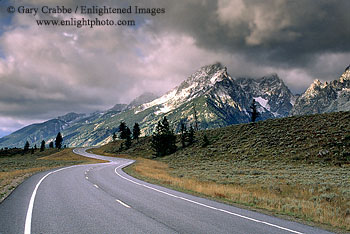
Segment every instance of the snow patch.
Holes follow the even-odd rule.
[[[293,107],[294,106],[296,101],[295,98],[291,98],[290,103]]]
[[[257,102],[263,107],[269,111],[270,111],[270,106],[268,104],[268,100],[261,97],[256,97],[254,98],[256,102]]]
[[[162,113],[166,113],[172,110],[173,109],[175,109],[171,106],[166,106],[168,105],[164,106],[161,108],[159,109],[161,110],[156,111],[155,114],[158,115]]]
[[[210,80],[211,84],[215,84],[217,82],[222,80],[222,78],[223,70],[220,72],[215,73],[215,76],[214,74]]]
[[[189,86],[185,88],[181,88],[181,86],[175,88],[171,91],[161,97],[154,100],[152,102],[146,103],[142,105],[133,112],[137,114],[149,108],[156,106],[160,106],[160,108],[155,114],[165,113],[175,109],[184,103],[190,101],[199,96],[199,94],[203,93],[211,87],[217,82],[223,79],[223,77],[227,77],[226,70],[222,69],[215,72],[215,74],[210,74],[210,80],[207,78],[210,72],[202,69],[194,74],[185,81]]]
[[[347,95],[347,92],[350,92],[350,88],[343,88],[342,90],[338,91],[337,92],[337,97],[344,95]]]
[[[277,112],[270,112],[275,116],[273,117],[277,117],[276,118],[280,116]]]

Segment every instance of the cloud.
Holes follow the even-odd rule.
[[[300,34],[289,29],[292,24],[292,20],[285,6],[285,1],[271,1],[257,2],[253,5],[247,4],[241,0],[236,0],[232,1],[226,0],[219,0],[217,12],[219,21],[223,24],[229,26],[230,30],[235,30],[243,23],[248,31],[245,36],[244,41],[247,46],[260,46],[269,41],[274,39],[274,43],[279,41],[284,42],[294,41]]]
[[[4,32],[0,39],[1,48],[4,54],[4,58],[0,60],[0,116],[14,117],[15,120],[40,119],[44,120],[70,111],[83,112],[89,112],[110,107],[117,103],[124,103],[128,102],[145,91],[152,91],[159,94],[171,89],[199,67],[217,61],[219,57],[212,53],[196,47],[193,38],[186,36],[179,36],[167,33],[156,35],[146,31],[141,28],[135,29],[116,30],[115,28],[102,27],[94,29],[86,28],[77,30],[70,28],[58,28],[53,31],[51,28],[41,28],[30,23],[30,17],[17,16],[13,20],[14,24],[11,30]]]
[[[13,129],[29,121],[45,120],[71,111],[80,112],[89,112],[108,108],[117,103],[127,103],[140,94],[146,91],[162,94],[177,85],[201,66],[220,61],[227,66],[230,74],[236,77],[246,76],[259,77],[276,72],[294,92],[303,92],[315,77],[325,81],[336,79],[349,63],[350,53],[348,24],[350,17],[346,10],[350,8],[350,2],[345,0],[319,0],[316,5],[314,1],[250,0],[202,0],[182,1],[159,0],[120,2],[105,0],[98,4],[125,8],[129,4],[145,7],[157,7],[166,9],[166,13],[158,16],[142,15],[133,16],[137,22],[137,26],[124,28],[112,27],[79,28],[71,27],[38,27],[33,16],[16,14],[6,20],[6,26],[0,27],[0,115],[4,128]],[[87,1],[59,0],[50,2],[50,6],[61,5],[72,7],[83,4]],[[41,0],[32,0],[25,3],[34,6],[41,6],[48,3]],[[59,15],[47,16],[40,14],[37,18],[67,18],[71,15]],[[114,19],[132,16],[113,15]],[[93,17],[87,15],[74,17]],[[113,17],[105,14],[104,18]]]
[[[16,120],[10,117],[0,117],[0,137],[6,136],[7,135],[11,133],[24,126],[31,124],[31,123],[41,121],[39,120],[32,119],[30,120]]]
[[[345,0],[330,1],[326,0],[318,1],[316,5],[313,0],[299,1],[269,0],[265,1],[251,0],[221,0],[215,1],[195,0],[190,2],[184,1],[173,3],[166,1],[168,8],[166,19],[156,22],[158,26],[156,30],[166,29],[191,35],[196,41],[197,45],[208,50],[223,51],[243,54],[257,63],[262,63],[269,66],[273,65],[278,66],[307,68],[309,64],[319,53],[332,52],[348,52],[350,49],[346,41],[350,34],[346,27],[350,19],[345,9],[349,9],[350,2]]]

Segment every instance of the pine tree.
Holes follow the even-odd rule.
[[[199,129],[199,124],[196,108],[194,104],[193,107],[194,116],[195,124],[195,131],[198,131]]]
[[[24,146],[24,151],[23,149],[24,153],[27,153],[29,151],[30,145],[28,141],[27,140]]]
[[[164,146],[162,144],[161,124],[161,122],[159,121],[156,127],[156,129],[152,136],[151,145],[154,151],[154,157],[158,157],[162,156],[163,153],[164,155]]]
[[[126,149],[129,149],[130,148],[132,143],[131,138],[131,130],[127,127],[126,126],[125,135],[125,140],[126,138],[125,145]]]
[[[45,149],[45,142],[46,141],[42,140],[40,148],[40,152],[43,152]]]
[[[251,116],[251,122],[254,123],[259,116],[261,114],[257,111],[257,107],[255,99],[253,99],[252,103],[250,107],[250,108],[252,111],[250,112]]]
[[[180,128],[181,133],[180,137],[182,146],[182,148],[185,148],[186,146],[186,144],[188,132],[185,124],[182,121],[181,126],[181,130]]]
[[[54,148],[54,144],[52,140],[49,144],[49,148]]]
[[[55,147],[58,149],[61,149],[62,147],[63,138],[60,132],[59,132],[56,137],[55,143]]]
[[[194,136],[195,132],[195,131],[193,127],[192,126],[191,124],[190,129],[188,133],[188,141],[189,145],[193,144],[195,140],[195,134]]]
[[[138,141],[141,131],[138,123],[135,123],[133,129],[133,139]]]
[[[126,126],[125,122],[122,121],[119,126],[119,130],[118,131],[120,134],[120,139],[126,139],[127,135],[126,137],[126,130],[127,126]]]
[[[171,154],[175,152],[177,147],[176,146],[176,137],[174,133],[170,128],[169,123],[166,117],[164,117],[162,121],[159,121],[156,127],[156,131],[154,132],[152,136],[151,147],[154,149],[155,153],[154,157],[159,157]]]

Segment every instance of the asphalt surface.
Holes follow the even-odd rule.
[[[29,178],[16,188],[11,195],[0,204],[0,234],[23,233],[27,234],[52,233],[139,233],[240,233],[244,234],[255,233],[312,233],[316,234],[331,233],[320,229],[262,214],[242,209],[182,193],[141,181],[130,176],[123,172],[122,168],[132,163],[132,160],[123,159],[100,156],[88,153],[83,149],[74,149],[75,153],[85,156],[102,159],[111,161],[108,163],[76,166],[39,173]]]

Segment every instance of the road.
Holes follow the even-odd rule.
[[[122,168],[132,163],[132,160],[107,157],[87,153],[82,147],[73,151],[83,156],[109,160],[110,163],[82,165],[39,173],[29,178],[16,188],[11,195],[0,204],[0,234],[23,233],[27,234],[52,233],[140,233],[240,233],[244,234],[255,233],[313,233],[318,234],[331,233],[320,229],[289,221],[205,199],[193,196],[141,181],[130,176],[123,172]]]

